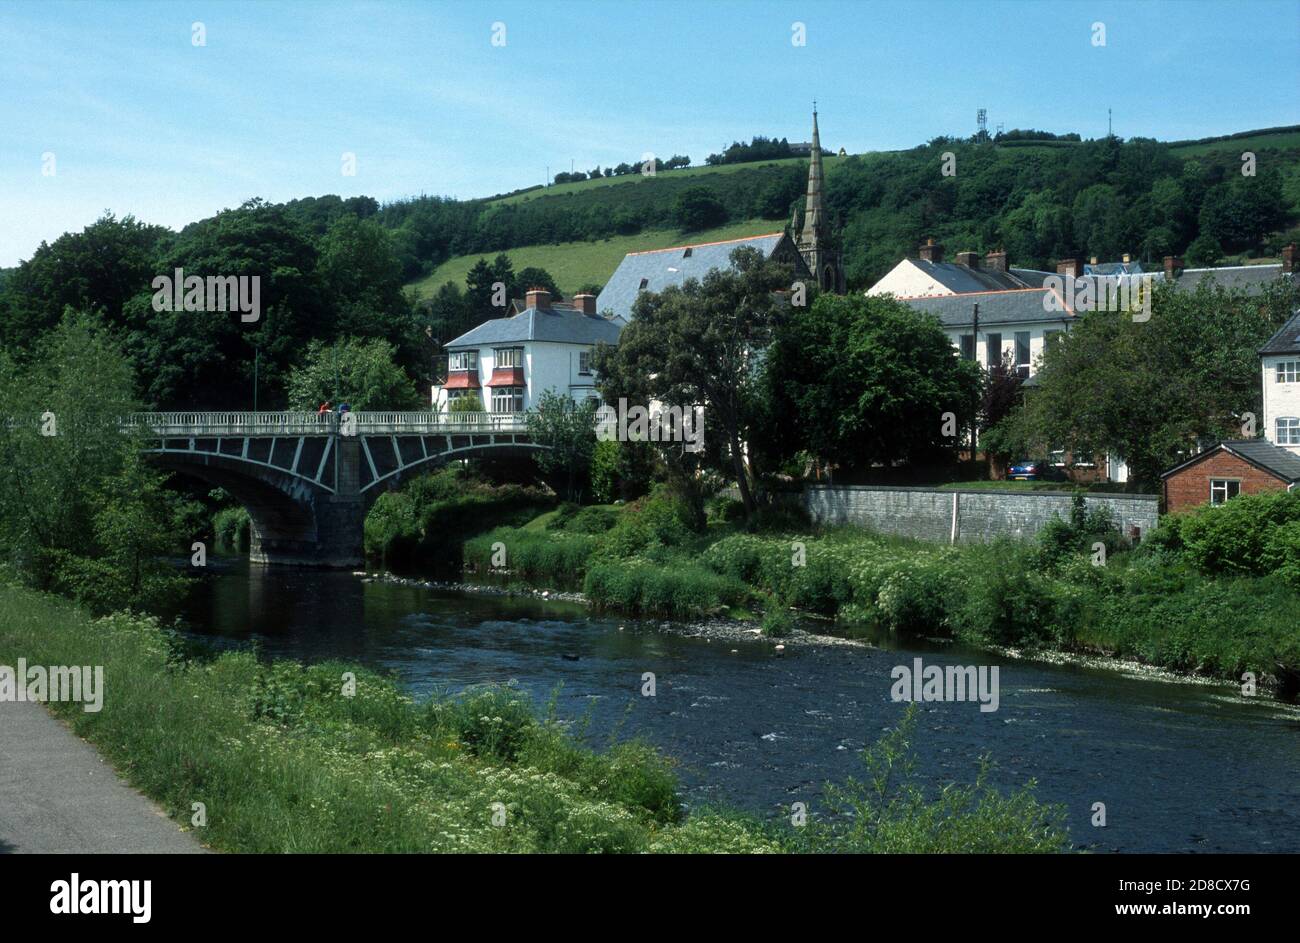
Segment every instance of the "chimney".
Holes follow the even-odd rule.
[[[939,263],[943,261],[943,246],[935,243],[933,238],[927,238],[926,243],[920,247],[919,252],[920,259],[927,261]]]
[[[1094,266],[1098,265],[1098,258],[1095,256],[1090,256],[1090,264]]]
[[[1281,252],[1283,273],[1296,273],[1295,258],[1296,245],[1294,242],[1283,247]]]
[[[1174,256],[1165,256],[1163,261],[1164,263],[1164,270],[1166,279],[1172,281],[1183,268],[1183,261],[1180,257]]]
[[[1056,265],[1056,270],[1059,275],[1075,278],[1079,278],[1083,276],[1083,259],[1076,257],[1059,260]]]
[[[526,307],[541,310],[549,310],[551,305],[551,295],[548,289],[541,288],[529,288],[526,293]]]
[[[1004,249],[987,253],[983,261],[982,268],[987,271],[994,272],[1007,272],[1007,254]]]
[[[575,295],[572,300],[573,306],[584,314],[589,315],[596,315],[596,295],[584,293]]]
[[[1125,264],[1129,264],[1131,259],[1129,252],[1122,255],[1122,262]]]
[[[957,252],[955,260],[958,264],[973,268],[978,268],[979,264],[979,254],[976,252]]]

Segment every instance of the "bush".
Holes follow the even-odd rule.
[[[236,550],[244,550],[248,548],[251,537],[251,519],[247,510],[241,506],[221,508],[213,517],[213,530],[216,543],[220,547]]]
[[[1300,492],[1277,492],[1268,494],[1241,495],[1219,506],[1207,506],[1185,516],[1179,525],[1185,558],[1202,573],[1265,575],[1270,569],[1265,559],[1266,549],[1274,531],[1300,519]]]
[[[1261,558],[1261,564],[1266,570],[1271,571],[1294,588],[1300,591],[1300,521],[1292,521],[1274,529],[1267,539]]]
[[[778,602],[773,602],[765,614],[761,624],[762,634],[767,637],[774,638],[784,638],[792,635],[794,621],[787,609]]]
[[[698,618],[747,601],[750,589],[741,582],[715,573],[695,563],[682,560],[663,565],[640,560],[597,563],[591,566],[584,584],[584,592],[598,608],[614,608],[628,612],[682,619]]]

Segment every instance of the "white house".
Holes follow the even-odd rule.
[[[1300,311],[1297,311],[1260,350],[1263,394],[1263,434],[1270,442],[1300,455]]]
[[[487,411],[497,413],[521,412],[533,409],[545,389],[569,395],[574,399],[598,398],[591,358],[597,344],[617,344],[623,322],[597,316],[595,295],[576,295],[572,304],[552,303],[549,290],[533,289],[527,292],[524,310],[514,316],[489,320],[448,343],[448,376],[442,384],[432,387],[432,401],[435,411],[445,411],[450,402],[472,393],[478,395]]]

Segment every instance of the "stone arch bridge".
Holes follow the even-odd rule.
[[[287,412],[173,412],[132,414],[123,424],[147,434],[146,453],[157,466],[224,488],[249,511],[251,519],[251,558],[256,562],[327,567],[357,567],[363,562],[363,523],[377,495],[396,486],[407,476],[450,460],[494,454],[522,454],[541,448],[528,438],[526,414],[393,412],[357,412],[342,415]]]

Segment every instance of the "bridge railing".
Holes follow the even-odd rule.
[[[403,412],[373,412],[360,411],[343,415],[352,417],[342,428],[338,413],[276,412],[182,412],[134,413],[120,421],[125,428],[144,428],[157,435],[171,437],[212,436],[275,436],[326,435],[338,432],[361,434],[523,433],[527,431],[527,414],[476,412],[463,413]]]

